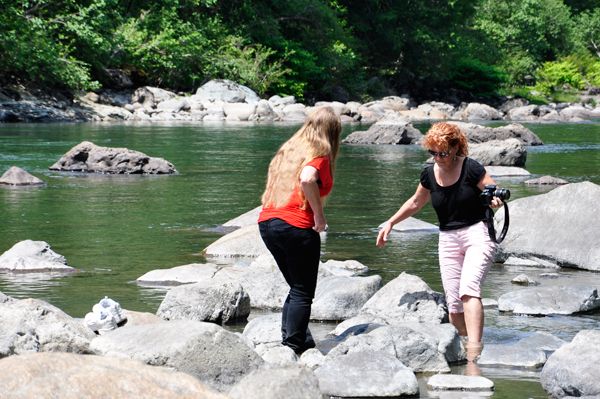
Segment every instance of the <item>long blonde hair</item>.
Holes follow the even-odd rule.
[[[336,160],[338,155],[341,129],[340,116],[330,107],[323,107],[315,110],[311,113],[303,126],[287,141],[282,145],[272,160],[269,167],[266,188],[261,199],[264,207],[269,206],[280,207],[286,205],[289,201],[290,197],[299,186],[300,173],[305,165],[313,159],[329,155],[330,159],[331,176],[334,176]],[[298,190],[303,203],[305,209],[307,201],[302,190]]]

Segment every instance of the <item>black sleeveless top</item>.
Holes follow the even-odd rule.
[[[438,216],[441,231],[455,230],[475,224],[486,219],[485,213],[486,207],[482,203],[479,197],[481,191],[477,186],[486,173],[485,168],[475,160],[468,158],[464,158],[460,176],[456,183],[446,187],[440,186],[437,182],[435,178],[433,169],[434,165],[429,166],[423,170],[420,180],[421,185],[430,191],[432,204]]]

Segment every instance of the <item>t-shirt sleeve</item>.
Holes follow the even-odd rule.
[[[328,193],[330,191],[333,184],[333,180],[331,174],[330,164],[329,161],[329,157],[322,157],[318,158],[315,158],[305,165],[314,167],[318,170],[319,174],[319,186],[320,190],[324,190]]]
[[[431,190],[429,176],[429,167],[427,167],[421,172],[420,182],[423,187],[429,190]]]
[[[476,185],[485,176],[486,172],[485,168],[478,162],[470,158],[466,158],[468,159],[467,171],[468,175],[468,181],[469,181]]]

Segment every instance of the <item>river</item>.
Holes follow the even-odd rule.
[[[192,124],[0,124],[0,174],[15,164],[45,181],[46,186],[21,188],[0,186],[0,254],[25,239],[47,241],[56,252],[65,256],[69,265],[84,272],[67,274],[22,274],[0,273],[0,291],[16,298],[38,298],[55,305],[74,317],[83,317],[103,296],[109,296],[129,310],[156,312],[167,288],[140,286],[132,281],[150,270],[169,268],[191,263],[207,263],[201,251],[221,236],[214,228],[260,205],[268,164],[278,147],[298,129],[298,124],[272,123],[215,123]],[[337,167],[335,185],[326,210],[329,231],[323,246],[323,260],[358,260],[388,282],[403,271],[421,276],[435,291],[443,292],[437,262],[437,234],[393,234],[384,250],[376,247],[377,226],[389,218],[414,191],[428,155],[418,146],[360,146],[342,145]],[[526,125],[544,141],[545,146],[529,147],[526,168],[535,177],[551,175],[573,182],[590,181],[600,185],[600,123],[584,124]],[[86,140],[102,146],[131,148],[173,162],[179,174],[166,176],[118,176],[48,171],[49,167],[73,146]],[[542,318],[503,316],[493,309],[486,311],[485,343],[511,344],[537,331],[547,331],[569,342],[580,329],[600,329],[599,315]],[[496,389],[490,398],[548,398],[539,383],[539,372],[482,368],[483,375],[495,381]],[[544,270],[507,266],[495,265],[484,285],[484,297],[495,298],[515,288],[509,281],[515,276],[524,272],[535,278]],[[600,273],[563,269],[560,278],[544,284],[575,284],[600,286]],[[495,179],[500,187],[511,189],[512,199],[548,192],[552,187],[525,187],[522,178]],[[437,225],[434,210],[429,204],[415,217]],[[344,125],[343,137],[356,130],[367,130],[367,125]],[[313,325],[317,337],[334,328],[328,324]],[[417,124],[424,133],[430,124]],[[573,198],[569,206],[577,206],[577,199]],[[422,399],[429,395],[422,386]]]

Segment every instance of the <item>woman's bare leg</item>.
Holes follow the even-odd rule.
[[[465,295],[462,298],[464,310],[464,322],[466,326],[466,331],[470,342],[481,342],[484,323],[484,315],[483,306],[480,298]]]
[[[461,312],[462,313],[450,313],[449,316],[450,323],[458,330],[459,336],[463,336],[461,337],[467,336],[467,328],[465,322],[465,314]]]

